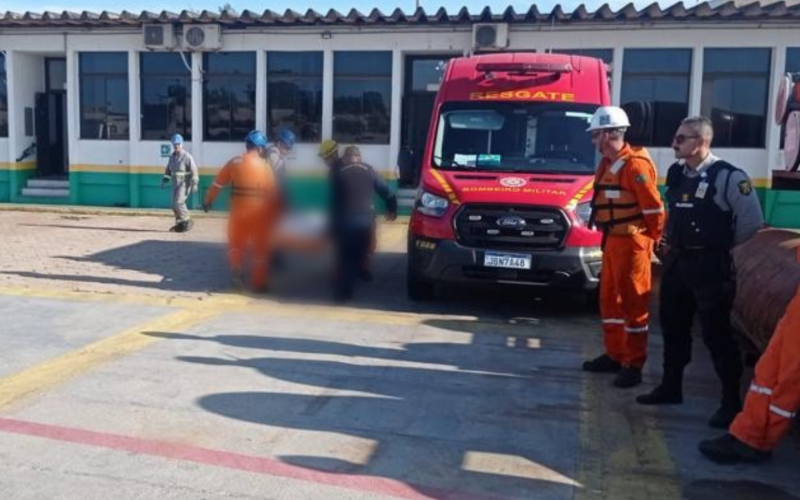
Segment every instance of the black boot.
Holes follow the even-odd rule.
[[[191,231],[194,225],[194,221],[191,219],[188,220],[184,222],[184,228],[182,232],[187,232]]]
[[[683,369],[666,368],[662,379],[662,383],[649,394],[638,396],[637,403],[644,405],[674,405],[683,403],[682,385],[683,379]]]
[[[749,463],[758,463],[771,459],[772,453],[755,449],[740,441],[730,434],[725,435],[715,439],[702,441],[698,447],[699,451],[706,457],[719,464],[734,464],[742,462]]]
[[[616,373],[620,371],[622,367],[619,363],[615,361],[606,354],[604,354],[594,359],[584,362],[582,367],[584,371],[595,373]]]
[[[642,383],[642,377],[641,370],[636,368],[625,366],[619,372],[614,380],[613,385],[618,388],[632,388]]]
[[[245,289],[245,283],[243,271],[240,269],[231,269],[230,283],[231,287],[235,290],[240,291]]]
[[[722,430],[727,430],[733,422],[735,418],[742,409],[741,403],[724,402],[708,422],[709,427]]]
[[[374,278],[372,274],[368,269],[364,268],[359,273],[359,279],[365,282],[372,282]]]

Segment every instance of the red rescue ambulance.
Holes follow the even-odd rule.
[[[418,301],[432,297],[434,283],[492,283],[543,286],[591,291],[597,288],[601,262],[601,234],[588,228],[594,173],[599,157],[586,130],[596,108],[610,103],[605,63],[595,58],[554,54],[504,53],[451,59],[437,95],[422,166],[421,180],[409,227],[407,280],[409,297]]]

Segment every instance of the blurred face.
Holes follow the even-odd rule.
[[[183,145],[181,144],[173,144],[173,149],[175,153],[180,153],[183,149]]]
[[[696,128],[690,125],[681,125],[673,138],[672,145],[676,159],[685,159],[697,156],[704,155],[704,149],[708,147],[707,140],[704,139]]]
[[[276,145],[277,145],[278,148],[282,155],[287,155],[292,152],[292,148],[290,147],[285,143],[281,141],[278,141]]]
[[[601,155],[608,158],[615,158],[624,143],[622,139],[614,136],[611,129],[601,129],[597,130],[591,131],[591,137],[592,143]]]
[[[334,163],[338,159],[338,155],[336,154],[332,154],[322,158],[325,165],[329,167],[333,167]]]

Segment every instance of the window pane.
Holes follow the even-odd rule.
[[[129,93],[127,74],[127,53],[80,53],[80,113],[81,127],[80,136],[84,139],[100,139],[127,140],[129,135]]]
[[[293,130],[301,142],[318,142],[321,138],[322,88],[323,56],[321,52],[269,52],[268,57],[268,81],[267,114],[269,134],[273,137],[280,128],[287,127]]]
[[[184,75],[191,78],[191,73],[184,63],[180,55],[176,53],[159,53],[141,53],[140,57],[141,75],[145,76],[156,75]],[[192,65],[192,59],[190,53],[184,58],[190,69]]]
[[[5,59],[4,55],[0,53],[0,137],[8,137],[8,117],[7,94],[7,83],[5,67]]]
[[[47,61],[48,77],[47,86],[48,90],[58,90],[62,91],[66,90],[66,61],[62,59],[53,59]]]
[[[417,59],[412,61],[412,91],[425,92],[433,92],[437,91],[442,80],[445,68],[449,59]]]
[[[718,147],[754,148],[763,148],[765,144],[767,103],[769,80],[769,69],[770,49],[706,49],[705,55],[702,97],[702,113],[712,118],[715,130],[714,144]],[[728,59],[736,57],[735,62]]]
[[[204,66],[206,74],[221,75],[255,75],[256,67],[256,54],[253,52],[219,52],[217,53],[208,53],[204,54],[205,60]]]
[[[191,140],[191,87],[189,78],[150,78],[142,80],[141,89],[142,94],[141,103],[142,108],[141,115],[142,140],[164,140],[176,133],[182,134],[186,140]]]
[[[556,49],[555,52],[561,54],[565,54],[591,57],[600,59],[608,65],[611,65],[613,61],[613,49]]]
[[[770,49],[760,48],[749,48],[745,49],[705,49],[704,56],[704,73],[754,73],[769,72],[770,66]]]
[[[141,74],[141,134],[143,140],[165,140],[178,132],[187,140],[191,140],[191,73],[183,63],[179,54],[173,53],[142,53],[140,58]],[[192,65],[188,57],[187,62]]]
[[[800,72],[800,48],[787,48],[785,72]]]
[[[626,49],[624,53],[623,64],[623,71],[625,74],[632,73],[646,73],[651,74],[674,73],[689,73],[691,69],[691,49]]]
[[[322,76],[323,68],[323,52],[268,52],[268,75],[273,76]]]
[[[82,75],[97,74],[116,74],[127,75],[128,71],[128,54],[125,52],[82,52],[80,55],[80,70]]]
[[[634,125],[627,136],[630,141],[639,145],[662,147],[670,147],[675,130],[679,127],[681,120],[687,116],[690,84],[691,64],[691,49],[627,49],[624,54],[621,96],[621,102],[630,115]]]
[[[206,78],[204,103],[205,111],[205,139],[211,141],[242,141],[247,133],[255,128],[255,80],[248,79],[222,78]]]
[[[339,141],[366,144],[389,144],[391,97],[391,52],[344,52],[335,54],[334,77],[334,110],[333,137]]]
[[[351,52],[336,52],[334,55],[334,62],[335,72],[337,76],[383,76],[390,77],[392,66],[392,53],[387,51],[353,51]]]

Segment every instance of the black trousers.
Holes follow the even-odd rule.
[[[723,393],[723,403],[738,404],[739,400],[740,381],[743,371],[742,360],[731,327],[730,318],[735,292],[735,276],[732,260],[728,252],[673,253],[665,258],[660,291],[660,319],[664,342],[664,371],[665,383],[677,380],[680,384],[684,367],[691,362],[692,346],[691,328],[695,314],[699,317],[703,340],[711,354],[715,370],[722,383]]]
[[[334,234],[337,269],[337,275],[334,292],[336,297],[340,299],[348,299],[353,296],[355,284],[366,260],[370,249],[372,234],[372,224],[352,223],[346,223],[338,227]]]

